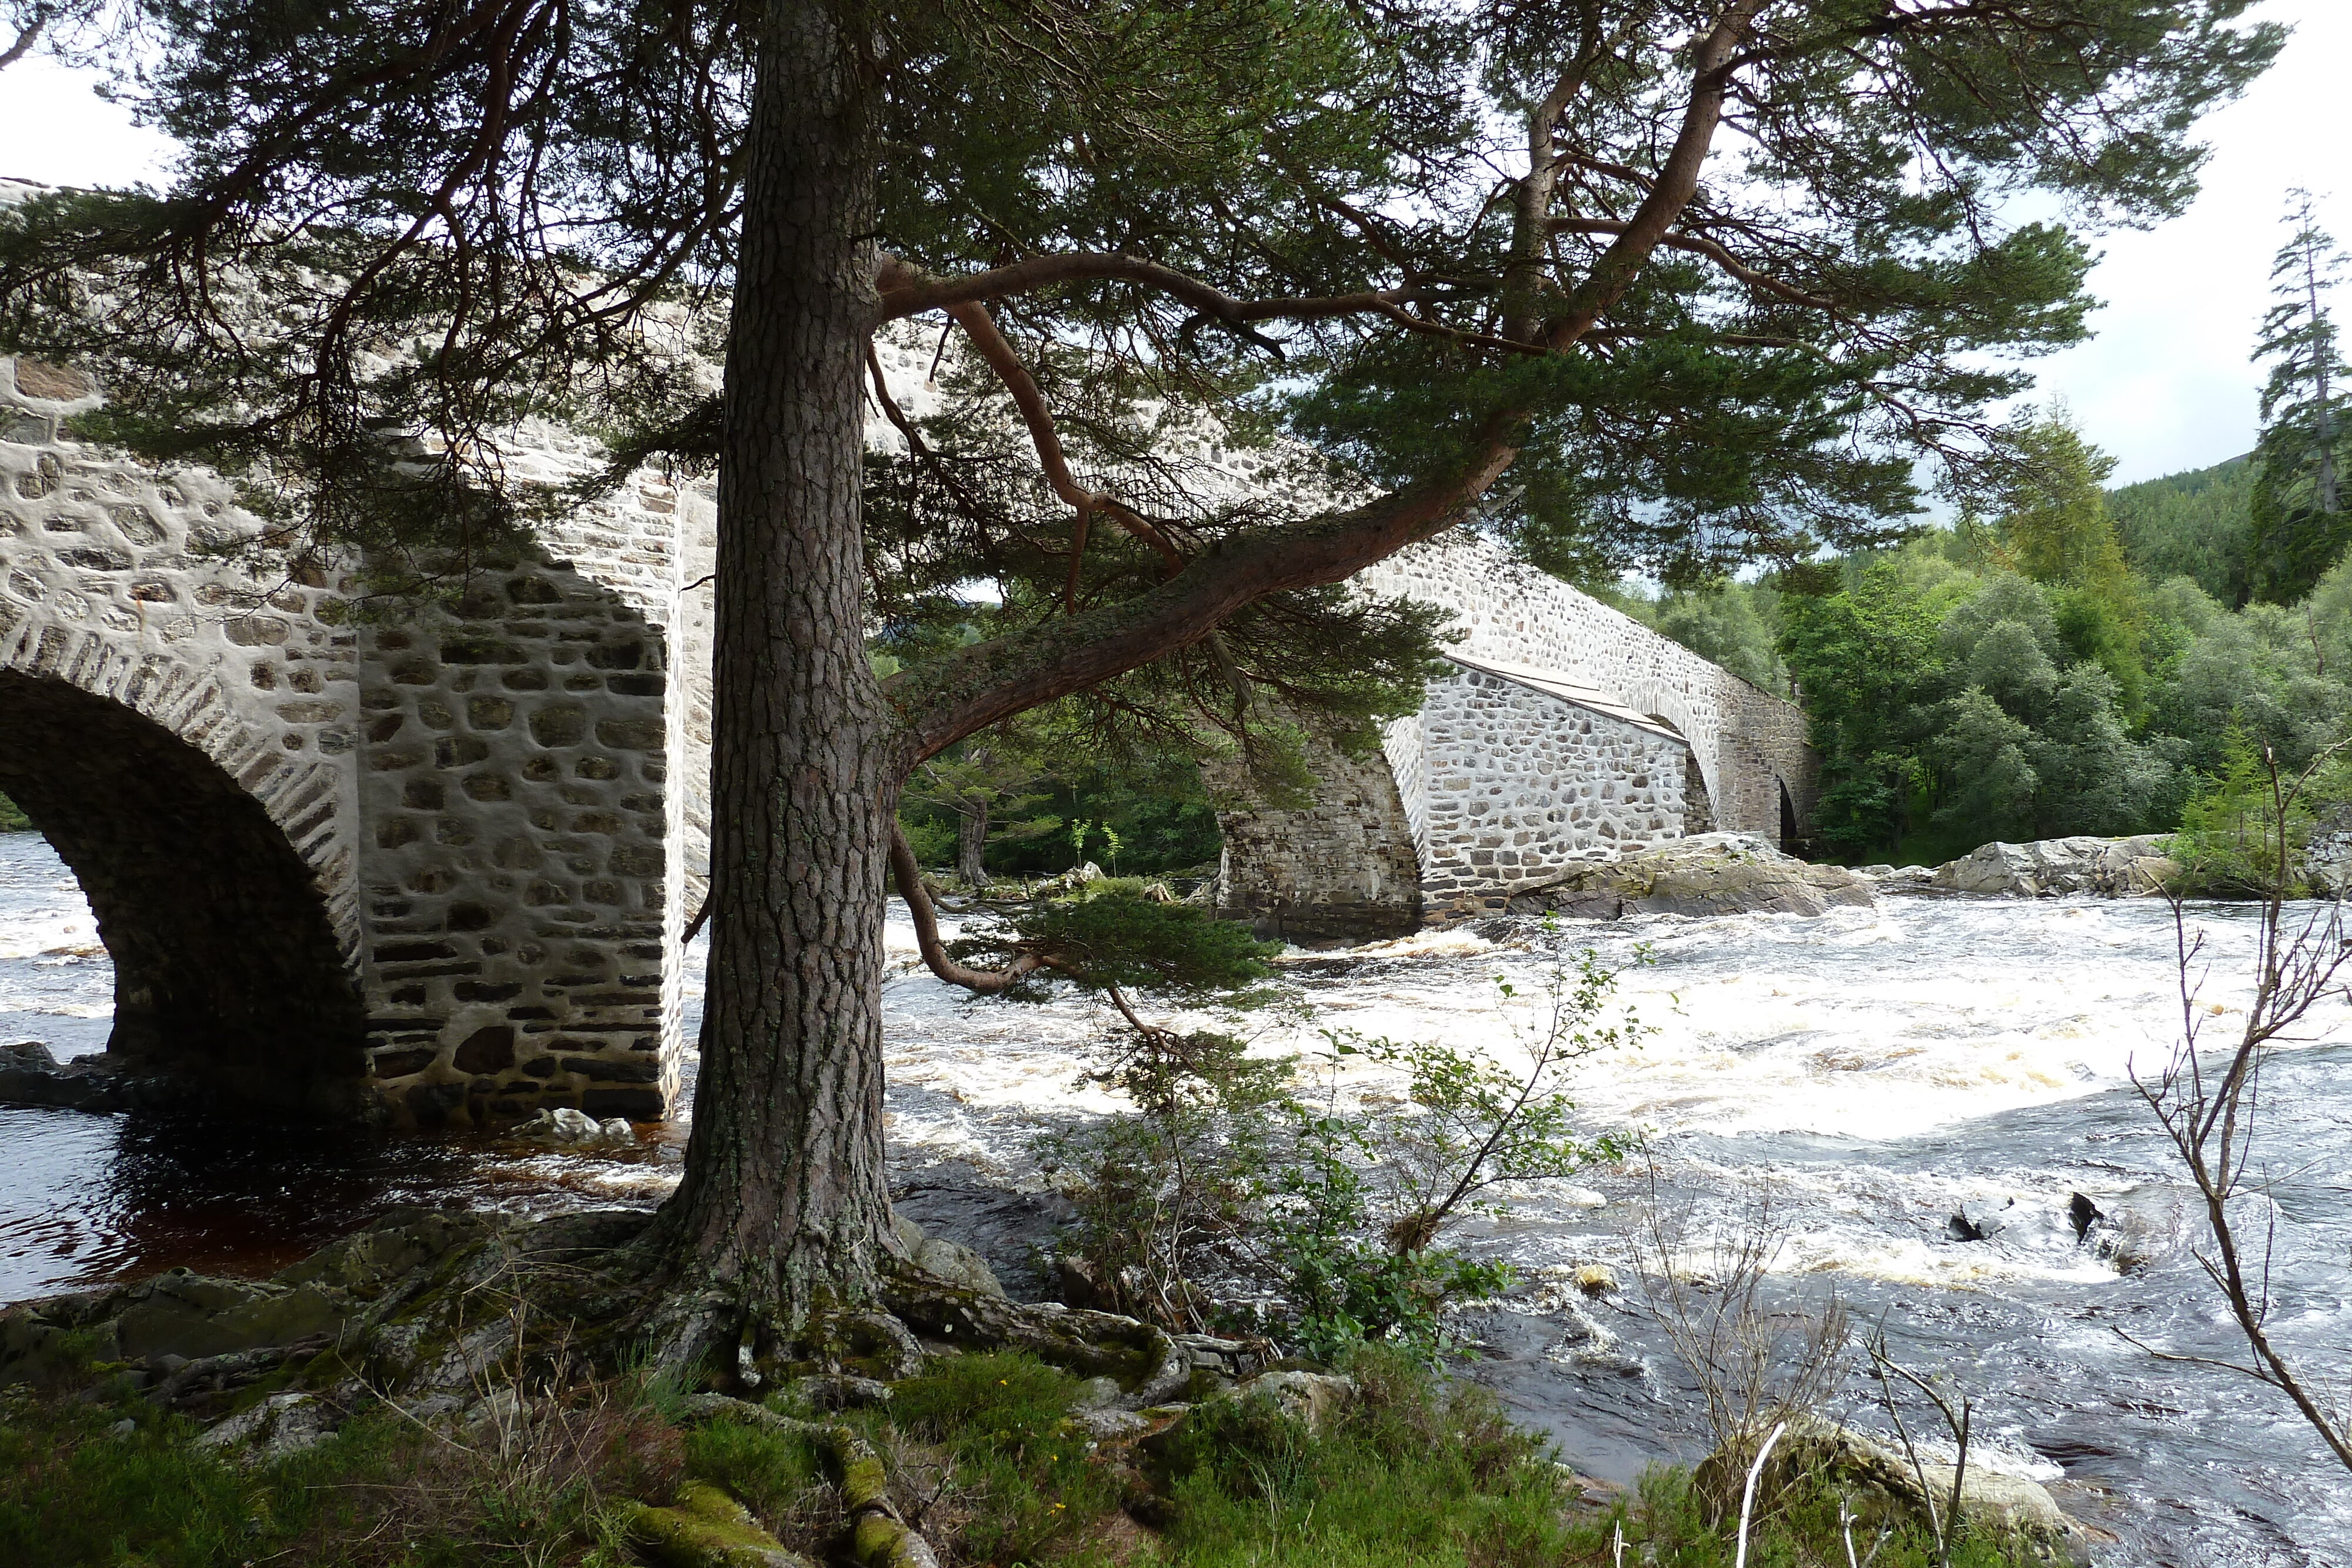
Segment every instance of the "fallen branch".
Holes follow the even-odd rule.
[[[940,937],[935,908],[903,831],[894,822],[891,828],[890,861],[898,888],[908,904],[916,931],[918,948],[926,965],[937,977],[981,994],[999,994],[1010,988],[1021,976],[1047,965],[1044,958],[1024,953],[1004,970],[977,969],[959,963],[948,954]]]

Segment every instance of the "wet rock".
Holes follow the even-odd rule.
[[[2075,837],[2016,843],[1995,841],[1937,868],[1932,885],[1946,892],[2034,897],[2073,894],[2095,894],[2109,896],[2138,896],[2159,893],[2179,869],[2166,852],[2170,841],[2168,835],[2141,835],[2126,838]]]
[[[0,1104],[110,1113],[138,1107],[168,1105],[185,1097],[188,1090],[149,1073],[134,1072],[123,1059],[108,1054],[80,1057],[60,1063],[43,1041],[29,1039],[0,1045]]]
[[[1601,1296],[1614,1293],[1620,1290],[1620,1282],[1612,1270],[1605,1265],[1597,1263],[1580,1266],[1573,1277],[1573,1283],[1586,1296]]]
[[[2008,1220],[2003,1213],[1991,1213],[1979,1218],[1970,1216],[1965,1204],[1956,1209],[1947,1222],[1947,1234],[1953,1240],[1962,1242],[1980,1242],[1990,1240],[2007,1228]],[[2003,1207],[2013,1207],[2014,1199]]]
[[[1815,916],[1837,907],[1870,907],[1875,903],[1871,881],[1844,868],[1804,862],[1756,837],[1719,832],[1640,847],[1620,857],[1574,868],[1556,881],[1514,894],[1508,905],[1512,914],[1554,913],[1579,917],[1611,919],[1639,913],[1702,916],[1749,913],[1780,913]]]
[[[2095,1202],[2080,1192],[2074,1192],[2070,1197],[2068,1214],[2078,1241],[2087,1240],[2094,1227],[2106,1221],[2107,1218]]]
[[[983,1173],[961,1161],[948,1160],[924,1166],[918,1180],[894,1173],[892,1198],[894,1215],[915,1222],[928,1236],[951,1237],[978,1252],[1010,1296],[1024,1301],[1055,1296],[1057,1284],[1048,1263],[1057,1233],[1069,1225],[1075,1214],[1066,1197],[1057,1192],[1018,1192],[1008,1189],[994,1174]],[[1072,1306],[1099,1304],[1064,1298]]]
[[[564,1107],[544,1112],[513,1130],[516,1137],[552,1147],[573,1148],[632,1146],[636,1143],[633,1127],[626,1118],[615,1117],[601,1122],[574,1108]]]

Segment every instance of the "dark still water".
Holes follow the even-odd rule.
[[[1321,1026],[1482,1045],[1507,1057],[1560,946],[1591,943],[1628,970],[1622,992],[1658,1032],[1639,1049],[1590,1067],[1578,1098],[1591,1122],[1646,1131],[1664,1205],[1689,1214],[1687,1268],[1709,1269],[1706,1237],[1768,1199],[1779,1228],[1776,1299],[1817,1307],[1832,1291],[1859,1322],[1883,1326],[1896,1355],[1977,1400],[1979,1441],[1969,1461],[2043,1479],[2070,1511],[2116,1536],[2097,1556],[2115,1568],[2342,1568],[2352,1563],[2352,1487],[2274,1392],[2221,1372],[2154,1361],[2116,1332],[2190,1354],[2241,1354],[2191,1255],[2199,1229],[2126,1070],[2162,1062],[2179,1020],[2167,912],[2144,901],[1947,902],[1895,898],[1815,921],[1761,915],[1447,934],[1298,959],[1292,967]],[[0,1301],[178,1264],[225,1270],[267,1270],[395,1202],[461,1202],[533,1209],[656,1200],[675,1181],[680,1131],[666,1128],[619,1155],[555,1155],[481,1138],[390,1143],[0,1109]],[[964,998],[914,967],[904,922],[893,921],[895,974],[885,988],[893,1178],[898,1202],[926,1224],[979,1245],[1016,1287],[1056,1212],[1056,1197],[1028,1155],[1036,1132],[1117,1107],[1081,1079],[1105,1020],[1074,998],[1031,1006]],[[1645,1461],[1697,1452],[1693,1387],[1633,1281],[1649,1176],[1611,1169],[1580,1185],[1513,1192],[1509,1216],[1460,1239],[1517,1262],[1528,1286],[1508,1303],[1464,1314],[1481,1352],[1465,1365],[1590,1471],[1629,1480]],[[2263,1135],[2276,1188],[2275,1337],[2336,1383],[2352,1371],[2352,1054],[2334,1016],[2271,1068]],[[0,1039],[43,1038],[65,1054],[103,1047],[112,978],[72,879],[35,835],[0,835]],[[2217,1043],[2237,1027],[2251,929],[2242,910],[2199,910],[2216,957],[2204,998]],[[2082,1244],[2066,1212],[2077,1192],[2118,1221],[2129,1244],[2118,1255]],[[1627,1288],[1590,1301],[1571,1282],[1588,1264],[1610,1266]],[[1955,1241],[1947,1222],[1959,1207],[2000,1225],[1990,1241]],[[1880,1424],[1856,1378],[1840,1414]],[[1345,1087],[1370,1097],[1394,1087],[1369,1071]],[[1312,1035],[1276,1036],[1269,1048],[1311,1049]]]

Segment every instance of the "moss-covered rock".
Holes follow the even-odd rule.
[[[682,1486],[675,1506],[663,1508],[633,1503],[625,1518],[630,1538],[662,1568],[814,1568],[806,1558],[792,1551],[759,1527],[744,1506],[717,1488],[690,1480]]]

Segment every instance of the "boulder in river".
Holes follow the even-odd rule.
[[[2018,843],[1992,841],[1935,869],[1933,886],[1949,892],[2034,897],[2088,893],[2116,897],[2158,894],[2179,869],[2168,853],[2169,835],[2140,835],[2124,838],[2081,836]]]
[[[1777,912],[1814,917],[1836,907],[1871,907],[1875,902],[1871,883],[1850,869],[1802,861],[1750,834],[1711,833],[1638,847],[1619,857],[1572,869],[1559,878],[1512,896],[1508,907],[1513,914],[1553,913],[1607,920],[1641,913],[1706,915]]]
[[[566,1107],[541,1112],[535,1118],[514,1128],[514,1137],[559,1148],[622,1147],[635,1145],[634,1128],[625,1118],[616,1117],[601,1122],[576,1109]]]
[[[126,1074],[122,1059],[110,1055],[86,1056],[60,1063],[42,1040],[27,1040],[0,1044],[0,1104],[107,1112],[121,1111],[136,1104],[159,1103],[176,1097],[173,1086],[160,1080]]]
[[[1971,1216],[1962,1204],[1947,1221],[1947,1233],[1952,1240],[1963,1242],[1988,1241],[2008,1228],[2008,1218],[2005,1212],[1996,1211]],[[2015,1207],[2013,1198],[2005,1207]]]

